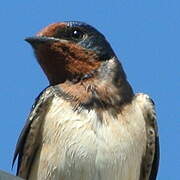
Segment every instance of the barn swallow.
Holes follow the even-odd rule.
[[[155,180],[157,173],[159,161],[159,142],[155,110],[153,102],[149,96],[145,94],[135,94],[127,80],[125,73],[121,64],[107,40],[99,31],[86,23],[74,21],[62,22],[52,24],[46,27],[34,36],[25,39],[32,45],[37,60],[47,77],[50,85],[38,96],[20,136],[17,144],[13,162],[14,163],[18,155],[17,175],[27,180]]]

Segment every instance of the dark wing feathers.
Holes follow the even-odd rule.
[[[157,172],[158,172],[159,162],[160,155],[159,142],[159,138],[160,137],[156,136],[156,138],[155,142],[156,140],[155,145],[156,149],[155,153],[152,167],[149,180],[156,180]]]
[[[152,101],[148,95],[143,94],[139,94],[135,96],[138,98],[141,98],[141,106],[143,113],[145,121],[146,126],[147,142],[146,147],[146,151],[144,157],[142,158],[141,173],[140,180],[156,180],[157,173],[159,164],[159,140],[157,124],[156,119],[156,115],[153,101]]]
[[[17,175],[19,175],[24,178],[27,178],[31,165],[37,149],[38,148],[39,130],[41,126],[43,119],[43,118],[52,99],[54,90],[52,89],[54,88],[49,87],[42,91],[38,97],[37,97],[27,121],[21,133],[17,143],[16,148],[14,155],[13,161],[13,165],[14,163],[17,157],[18,157],[17,171]]]
[[[18,173],[21,161],[22,155],[22,153],[24,145],[27,135],[29,131],[30,126],[32,121],[27,120],[24,127],[23,128],[20,135],[18,139],[18,141],[16,145],[16,148],[14,154],[12,166],[13,167],[15,162],[17,158],[18,155],[17,173]]]

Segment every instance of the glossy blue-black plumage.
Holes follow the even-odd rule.
[[[115,54],[111,47],[109,43],[106,39],[105,36],[96,29],[90,25],[86,23],[78,21],[65,21],[65,22],[69,28],[78,28],[80,29],[86,34],[86,38],[84,38],[80,40],[77,43],[86,49],[95,51],[98,56],[99,56],[99,60],[107,60],[115,56]]]

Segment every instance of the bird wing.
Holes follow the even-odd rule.
[[[40,128],[43,121],[44,117],[46,114],[51,101],[53,97],[53,89],[54,88],[50,87],[42,91],[38,97],[37,97],[30,114],[22,131],[19,137],[16,147],[15,154],[14,152],[13,165],[18,155],[17,174],[18,175],[24,178],[27,178],[30,171],[31,165],[37,151],[40,140]]]
[[[143,114],[145,120],[147,141],[146,142],[146,150],[144,155],[142,159],[141,170],[140,175],[140,179],[138,180],[156,180],[157,173],[159,164],[159,141],[157,125],[156,119],[156,115],[155,110],[154,103],[150,97],[148,95],[144,94],[137,94],[136,96],[136,100],[140,106],[142,110]]]

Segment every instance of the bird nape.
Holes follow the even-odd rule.
[[[128,82],[124,71],[120,62],[105,37],[97,30],[91,26],[85,23],[76,21],[69,21],[55,23],[46,27],[34,36],[24,39],[31,44],[34,50],[35,55],[40,65],[48,79],[50,85],[38,96],[20,136],[17,144],[13,162],[14,162],[18,155],[18,164],[17,175],[28,180],[47,180],[51,179],[78,180],[82,179],[85,180],[155,180],[157,174],[159,159],[159,147],[156,117],[153,103],[149,96],[145,94],[134,94],[132,88]]]

